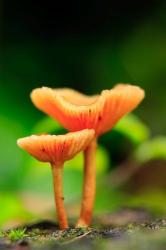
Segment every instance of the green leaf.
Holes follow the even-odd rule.
[[[50,117],[46,116],[38,122],[34,127],[32,130],[33,135],[34,134],[46,133],[59,132],[57,131],[62,130],[62,126],[55,120],[54,120]]]
[[[138,117],[133,114],[129,114],[125,116],[118,122],[119,123],[115,126],[114,130],[115,130],[122,133],[131,139],[135,144],[139,144],[143,142],[149,138],[150,132],[148,128]]]
[[[155,159],[166,159],[166,137],[162,136],[159,136],[145,142],[138,147],[135,152],[134,155],[138,161],[143,162],[144,162]]]

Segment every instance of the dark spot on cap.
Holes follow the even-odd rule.
[[[99,121],[103,119],[102,118],[100,115],[98,118]]]
[[[43,151],[41,152],[45,152],[46,151],[45,148],[40,149]]]

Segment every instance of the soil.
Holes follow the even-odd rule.
[[[0,249],[7,250],[60,250],[58,249],[71,250],[78,249],[83,250],[92,249],[99,250],[97,249],[108,250],[106,249],[117,250],[166,250],[166,219],[155,219],[147,212],[141,209],[135,209],[133,210],[125,208],[113,214],[106,214],[100,217],[94,219],[95,223],[91,228],[84,229],[82,228],[75,229],[71,225],[71,228],[63,231],[59,230],[57,224],[49,221],[44,221],[29,225],[25,225],[21,228],[26,228],[26,237],[16,242],[9,241],[6,231],[6,237],[0,237]]]

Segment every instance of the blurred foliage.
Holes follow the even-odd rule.
[[[45,117],[38,121],[36,125],[34,127],[32,131],[33,134],[47,133],[51,133],[60,134],[60,132],[63,133],[65,132],[65,129],[56,121],[51,118],[52,117],[45,116]]]
[[[3,192],[5,193],[0,193],[0,204],[1,208],[0,217],[0,227],[6,225],[4,224],[9,223],[10,225],[10,221],[16,221],[18,220],[20,222],[28,220],[33,218],[29,212],[23,206],[21,199],[15,195],[8,193],[7,193]]]
[[[166,161],[166,137],[164,136],[159,136],[149,140],[148,140],[141,144],[137,149],[134,154],[134,155],[138,161],[142,162],[146,162],[155,159],[165,159]]]
[[[166,193],[163,189],[163,191],[159,190],[149,190],[149,191],[144,193],[138,194],[135,196],[126,198],[124,201],[124,205],[129,206],[136,207],[142,207],[148,210],[154,214],[155,215],[161,216],[161,215],[165,216],[166,212],[166,202],[165,204],[166,197]]]
[[[13,191],[19,188],[20,186],[21,179],[22,179],[26,168],[22,167],[22,163],[23,165],[22,157],[23,153],[16,147],[16,141],[20,134],[21,133],[23,133],[23,129],[21,125],[14,121],[7,118],[1,116],[0,119],[0,125],[1,123],[0,132],[1,143],[0,166],[0,190],[3,191]]]
[[[148,138],[150,134],[150,129],[137,117],[132,114],[129,114],[127,115],[121,119],[115,127],[114,129],[117,131],[122,133],[132,140],[132,142],[136,144],[137,145],[143,142],[148,139]]]
[[[144,122],[133,114],[128,114],[120,120],[116,126],[111,130],[113,131],[108,132],[100,137],[99,139],[99,143],[100,143],[106,148],[108,152],[110,157],[111,157],[112,167],[116,167],[118,163],[119,164],[124,161],[130,156],[137,146],[145,141],[149,138],[150,133],[150,129],[146,126]]]

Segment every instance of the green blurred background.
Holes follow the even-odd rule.
[[[115,127],[113,131],[102,137],[99,142],[97,174],[98,189],[95,210],[95,214],[115,211],[123,206],[146,208],[155,215],[163,216],[166,212],[166,123],[165,114],[166,100],[165,96],[166,90],[165,80],[166,76],[166,1],[138,1],[134,2],[126,1],[64,1],[52,3],[48,1],[40,4],[33,1],[8,1],[1,1],[1,26],[0,87],[0,136],[1,140],[0,161],[0,227],[8,227],[29,221],[54,218],[54,209],[50,168],[36,161],[16,147],[16,139],[34,133],[48,132],[53,133],[63,132],[63,128],[35,108],[30,101],[29,94],[33,88],[42,86],[59,87],[71,87],[88,94],[98,93],[103,89],[108,89],[119,82],[138,84],[146,90],[146,98],[136,111],[131,115],[127,116]],[[82,173],[82,157],[81,155],[65,165],[64,180],[66,204],[71,217],[77,216],[81,197]]]

